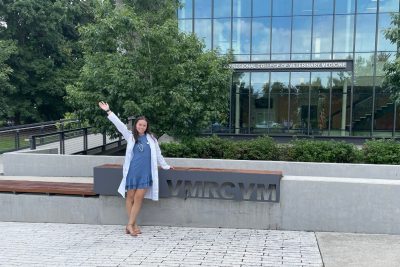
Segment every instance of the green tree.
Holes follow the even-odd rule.
[[[204,44],[198,40],[196,36],[179,32],[176,15],[176,1],[146,1],[142,0],[115,6],[108,1],[99,1],[96,6],[94,22],[80,28],[85,62],[78,82],[68,88],[68,100],[75,108],[81,118],[86,119],[100,131],[115,131],[98,107],[97,102],[101,100],[107,101],[114,112],[120,116],[122,120],[130,116],[146,115],[151,123],[152,130],[159,134],[166,132],[174,136],[182,137],[195,135],[213,120],[222,121],[227,119],[229,88],[231,70],[226,67],[229,61],[229,56],[220,56],[214,51],[204,51]]]
[[[6,62],[12,54],[16,52],[16,47],[13,42],[9,41],[0,40],[0,118],[5,118],[9,107],[8,102],[5,97],[6,93],[11,92],[16,89],[11,85],[9,80],[9,76],[12,72],[12,68],[6,64]],[[2,124],[2,119],[0,119],[0,124]]]
[[[398,52],[394,61],[392,62],[387,62],[384,66],[384,75],[383,84],[387,89],[390,93],[393,99],[398,103],[400,103],[400,58]],[[400,44],[400,14],[397,13],[392,15],[392,27],[385,30],[385,37],[392,42],[390,43],[396,44],[399,50]]]
[[[5,114],[1,114],[0,116],[13,119],[17,124],[33,122],[43,120],[59,119],[67,109],[63,99],[66,93],[65,89],[66,85],[73,82],[77,78],[83,62],[80,48],[77,43],[79,37],[76,26],[91,20],[91,1],[67,0],[53,0],[49,1],[29,0],[2,0],[0,4],[0,21],[4,21],[7,27],[0,27],[0,40],[13,40],[17,48],[16,52],[6,62],[14,70],[10,75],[10,83],[14,86],[14,90],[6,90],[4,97],[5,101],[9,104]]]

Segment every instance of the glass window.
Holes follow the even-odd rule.
[[[263,95],[267,94],[268,96],[269,88],[269,73],[267,72],[253,72],[251,78],[251,86],[254,94]]]
[[[250,59],[250,55],[248,54],[234,54],[233,57],[234,57],[234,61],[249,61]]]
[[[375,47],[375,40],[376,18],[376,14],[359,14],[361,15],[357,15],[357,20],[355,40],[355,51],[358,52],[367,52],[374,51]]]
[[[178,17],[179,19],[192,18],[193,16],[193,9],[192,0],[181,0],[180,2],[182,6],[182,8],[178,9]]]
[[[332,54],[330,53],[314,53],[316,54],[312,54],[312,59],[323,60],[328,60],[332,59]]]
[[[350,123],[350,111],[351,89],[351,72],[332,72],[332,87],[331,110],[330,116],[331,124],[330,122],[331,128],[330,134],[337,136],[345,136],[349,135],[347,125],[351,124]]]
[[[272,11],[273,16],[289,16],[293,13],[291,12],[292,8],[292,0],[274,0],[273,3],[273,13]]]
[[[200,1],[195,1],[195,10],[194,12],[195,18],[211,18],[211,0],[202,0]]]
[[[192,31],[192,19],[187,19],[183,20],[179,20],[178,22],[179,30],[182,32],[191,33]]]
[[[241,133],[248,133],[249,125],[249,100],[250,78],[250,72],[237,72],[233,74],[232,80],[233,84],[232,93],[232,100],[231,104],[232,108],[232,118],[231,118],[233,126],[235,130],[234,132],[238,134]]]
[[[393,125],[394,119],[394,106],[393,101],[390,97],[390,94],[386,92],[384,88],[376,87],[375,90],[375,95],[374,118],[374,131],[378,131],[380,136],[385,136],[389,137],[392,135],[394,124]]]
[[[384,30],[390,27],[391,27],[391,18],[390,14],[380,14],[379,16],[378,41],[377,50],[380,51],[396,51],[396,45],[391,43],[390,40],[386,39],[384,35]]]
[[[334,38],[333,43],[334,43],[334,47],[333,51],[336,52],[352,52],[353,50],[354,26],[354,15],[336,15],[335,18],[334,34]]]
[[[357,0],[357,13],[376,13],[377,11],[377,1],[365,0]]]
[[[271,14],[271,0],[253,0],[253,17],[262,16],[270,16]]]
[[[292,53],[311,53],[311,35],[312,17],[310,16],[295,16],[293,18],[292,41]]]
[[[335,13],[338,14],[351,14],[355,13],[355,0],[336,0],[335,3]]]
[[[293,15],[312,15],[312,0],[293,0]]]
[[[308,113],[310,118],[310,132],[314,135],[323,135],[329,128],[329,114],[330,98],[331,76],[331,72],[311,72],[311,81],[310,104],[310,108]]]
[[[352,105],[353,109],[352,123],[353,135],[361,135],[370,136],[372,123],[371,118],[366,115],[368,114],[372,114],[373,110],[373,94],[372,96],[373,88],[373,69],[374,53],[357,53],[355,56],[355,67],[353,95],[353,101]]]
[[[281,61],[286,60],[290,60],[290,55],[289,53],[285,53],[283,54],[271,54],[271,60],[277,60]]]
[[[379,12],[399,12],[399,0],[379,0]]]
[[[374,53],[357,53],[355,54],[354,67],[354,72],[356,77],[371,76],[373,76],[374,57]],[[372,83],[368,85],[373,85]],[[357,78],[356,81],[357,83]]]
[[[251,17],[251,0],[233,0],[233,17]]]
[[[211,48],[211,19],[196,19],[195,21],[194,19],[195,27],[194,29],[197,36],[204,41],[207,50],[210,50]]]
[[[375,83],[376,86],[378,87],[382,87],[382,86],[384,82],[384,77],[382,76],[376,76]]]
[[[290,110],[289,121],[286,125],[289,130],[293,133],[306,134],[308,133],[307,127],[308,123],[309,92],[310,88],[310,72],[291,72]]]
[[[291,60],[310,60],[311,58],[311,53],[303,54],[298,54],[292,53],[291,56]]]
[[[270,87],[269,89],[272,94],[288,94],[289,92],[289,73],[287,72],[271,72],[271,76]]]
[[[231,0],[214,0],[214,18],[229,17],[231,17]]]
[[[248,92],[248,91],[250,87],[250,72],[235,72],[233,76],[233,83],[237,85],[238,85],[238,87],[236,93],[241,93]]]
[[[315,15],[324,14],[333,14],[333,5],[334,1],[330,0],[314,0],[314,13]]]
[[[314,18],[313,37],[313,53],[316,53],[331,52],[332,48],[332,32],[333,16],[315,16]]]
[[[311,79],[311,84],[312,88],[320,90],[325,90],[323,91],[329,90],[331,81],[331,73],[329,72],[312,72]]]
[[[284,126],[288,121],[288,114],[289,92],[289,72],[271,72],[270,91],[270,99],[271,103],[270,108],[268,111],[268,124],[271,125],[271,132],[276,132],[280,133],[285,130]]]
[[[246,18],[238,19],[234,18],[236,19],[233,19],[232,44],[232,48],[234,53],[241,54],[250,54],[250,27],[251,19]]]
[[[285,17],[274,17],[272,20],[272,53],[289,53],[290,51],[291,29],[291,18]]]
[[[252,23],[252,54],[269,54],[270,52],[270,18],[253,18]]]
[[[371,77],[364,77],[364,82],[360,83],[356,80],[353,90],[353,101],[352,105],[353,109],[352,123],[353,135],[359,135],[370,136],[372,125],[371,115],[373,111],[373,90],[372,81]],[[358,77],[359,80],[363,77]]]
[[[214,44],[213,42],[214,49],[218,48],[221,53],[225,54],[231,47],[230,48],[231,38],[231,20],[229,19],[214,19],[214,33],[213,31],[214,37]]]
[[[349,60],[353,59],[353,55],[351,51],[350,53],[334,53],[332,59],[349,59]]]
[[[394,62],[395,58],[395,53],[381,52],[377,52],[376,59],[376,75],[379,76],[384,76],[385,73],[383,69],[386,62]]]
[[[266,132],[271,126],[267,120],[267,112],[269,108],[270,104],[269,95],[269,72],[253,72],[251,76],[251,84],[252,92],[250,109],[251,119],[251,127],[255,128],[252,133],[259,133]]]
[[[270,54],[252,54],[251,56],[251,60],[256,61],[263,61],[270,60]]]

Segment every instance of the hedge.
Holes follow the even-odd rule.
[[[387,164],[400,164],[400,142],[393,140],[375,140],[367,141],[362,147],[358,147],[352,144],[340,141],[294,140],[287,144],[277,144],[271,137],[265,136],[249,140],[239,141],[228,139],[223,139],[216,136],[202,138],[196,138],[190,141],[185,141],[178,143],[164,143],[160,145],[164,156],[169,157],[200,158],[211,158],[245,160],[295,161],[306,162],[356,163]]]
[[[363,148],[364,160],[365,163],[376,164],[400,164],[400,142],[391,139],[387,140],[383,139],[379,140],[368,141],[364,144]]]

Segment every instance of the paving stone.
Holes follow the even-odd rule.
[[[99,225],[35,223],[0,222],[0,266],[32,266],[164,266],[168,267],[181,266],[233,266],[299,266],[322,267],[323,265],[314,233],[290,231],[230,229],[148,226],[142,227],[143,234],[137,237],[132,237],[124,233],[124,226],[114,225]]]

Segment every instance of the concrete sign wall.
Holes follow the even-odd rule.
[[[199,168],[195,169],[177,168],[173,170],[160,170],[160,197],[200,198],[217,199],[248,201],[273,202],[279,202],[280,194],[280,180],[282,176],[282,172],[263,171],[253,171],[214,169]]]
[[[159,194],[161,198],[175,197],[184,198],[195,198],[218,199],[246,201],[275,202],[279,202],[280,196],[280,180],[282,177],[282,173],[277,171],[252,171],[198,168],[180,168],[178,167],[172,170],[159,170]],[[117,190],[121,180],[122,174],[122,165],[105,164],[94,168],[94,192],[101,195],[118,195]]]

